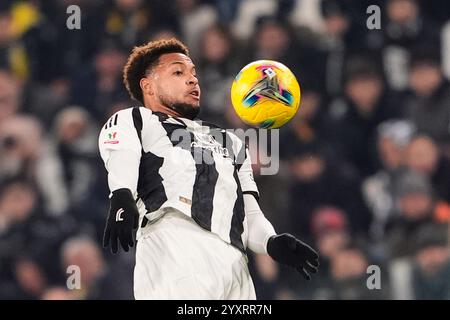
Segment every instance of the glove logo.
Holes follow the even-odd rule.
[[[124,211],[123,207],[122,209],[121,207],[116,213],[116,222],[121,221],[123,221],[123,219],[121,215]]]

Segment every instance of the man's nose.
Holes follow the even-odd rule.
[[[192,76],[187,80],[187,84],[190,85],[197,85],[198,83],[198,79],[194,76]]]

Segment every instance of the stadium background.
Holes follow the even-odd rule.
[[[115,111],[137,103],[130,101],[122,83],[122,67],[131,48],[152,39],[177,36],[188,44],[197,67],[203,94],[201,118],[231,128],[244,127],[230,106],[229,91],[233,77],[244,64],[256,59],[271,59],[283,62],[295,72],[302,87],[302,102],[298,116],[280,131],[281,170],[277,176],[260,176],[258,162],[254,167],[261,195],[261,207],[278,231],[288,231],[310,242],[321,254],[321,271],[309,283],[293,271],[279,266],[266,256],[251,256],[251,268],[259,299],[450,299],[450,258],[448,244],[450,205],[450,7],[446,0],[425,1],[411,0],[362,1],[358,0],[175,0],[51,0],[19,1],[1,0],[0,5],[0,299],[132,299],[133,253],[113,255],[99,246],[108,209],[106,175],[98,153],[97,138],[100,126]],[[71,3],[81,7],[81,30],[68,30],[66,9]],[[371,3],[381,7],[381,30],[368,30],[366,9]],[[366,285],[368,265],[378,265],[381,271],[381,290],[369,290]],[[67,290],[68,265],[78,265],[81,270],[81,290]]]

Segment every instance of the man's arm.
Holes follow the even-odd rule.
[[[139,215],[135,200],[138,179],[141,154],[142,147],[133,117],[133,111],[135,117],[140,115],[139,109],[126,109],[118,112],[109,119],[101,130],[99,138],[99,150],[108,172],[108,184],[111,192],[110,197],[110,207],[105,229],[103,241],[104,248],[110,244],[113,253],[118,252],[118,240],[125,251],[128,251],[130,247],[134,245],[132,233],[134,229],[138,227]]]
[[[258,203],[254,195],[250,194],[243,194],[244,201],[245,213],[246,214],[248,229],[248,248],[254,252],[262,254],[267,254],[267,244],[269,240],[272,236],[276,235],[274,228],[264,215],[260,208]]]
[[[244,205],[248,228],[248,248],[256,253],[268,254],[273,259],[280,263],[295,268],[305,279],[310,280],[310,273],[317,273],[317,269],[319,265],[318,261],[319,257],[315,250],[292,235],[287,233],[277,235],[271,223],[267,220],[259,206],[258,201],[259,195],[258,190],[253,178],[250,156],[246,149],[246,156],[239,170],[238,174],[243,192]]]
[[[255,196],[248,194],[244,194],[244,203],[248,226],[248,245],[249,249],[256,253],[268,254],[276,261],[282,264],[295,268],[305,279],[310,280],[310,273],[317,273],[317,269],[319,265],[317,252],[308,245],[296,238],[292,235],[287,233],[277,234],[272,225],[266,218],[261,210]]]

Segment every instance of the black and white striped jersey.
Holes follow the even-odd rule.
[[[226,242],[244,251],[246,247],[247,229],[243,198],[243,193],[251,193],[258,196],[258,190],[254,181],[249,153],[244,143],[233,133],[204,122],[172,117],[143,107],[135,107],[122,110],[113,115],[102,128],[99,139],[100,153],[108,173],[108,182],[111,191],[121,188],[129,188],[135,195],[141,215],[141,228],[148,222],[154,221],[164,213],[165,208],[175,208],[191,218],[204,229],[216,234]]]

